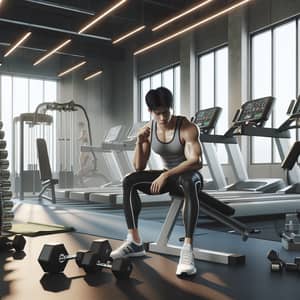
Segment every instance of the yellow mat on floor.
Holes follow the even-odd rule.
[[[51,234],[69,232],[76,230],[72,227],[69,227],[56,224],[46,224],[40,223],[28,222],[26,223],[17,223],[13,224],[11,229],[8,232],[16,234],[22,234],[26,236],[35,236]]]

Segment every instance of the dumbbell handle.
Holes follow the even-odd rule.
[[[104,263],[100,261],[97,261],[96,266],[98,267],[110,269],[112,268],[112,265],[110,264]]]
[[[60,254],[58,259],[59,263],[62,263],[68,260],[75,259],[76,259],[77,255],[76,254],[72,255],[68,255]]]

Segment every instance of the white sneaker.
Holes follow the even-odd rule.
[[[184,244],[181,250],[179,262],[177,267],[176,274],[178,276],[189,276],[193,275],[197,273],[197,270],[194,263],[194,259],[193,250],[190,244]]]
[[[138,244],[131,240],[132,239],[127,239],[122,245],[113,251],[111,252],[110,257],[113,259],[127,257],[136,257],[145,256],[146,254],[146,252],[144,248],[143,243]]]

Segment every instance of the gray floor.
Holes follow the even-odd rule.
[[[270,299],[299,299],[299,274],[284,272],[280,274],[270,272],[270,263],[266,257],[269,250],[273,249],[279,252],[281,257],[287,261],[292,262],[295,256],[300,256],[300,252],[288,252],[282,248],[281,243],[253,238],[249,238],[247,242],[242,242],[240,236],[218,231],[198,227],[195,233],[194,246],[211,250],[242,254],[246,254],[246,266],[229,266],[197,261],[197,266],[203,283],[212,290],[221,292],[221,299],[261,300]],[[15,212],[15,222],[27,222],[27,221],[58,224],[72,226],[79,232],[117,239],[123,239],[126,234],[126,227],[124,217],[120,214],[120,210],[113,210],[96,206],[60,203],[53,205],[49,203],[40,204],[35,200],[27,200],[23,202],[16,201]],[[166,211],[168,207],[156,209],[145,208],[140,223],[140,228],[144,241],[154,241],[161,228],[161,220],[158,216],[158,210],[163,216],[163,210]],[[183,236],[183,226],[176,225],[170,240],[174,244],[180,245],[179,238]],[[155,216],[156,220],[146,220],[147,216]],[[208,295],[206,299],[213,299]]]
[[[113,217],[121,223],[124,221],[122,206],[118,206],[113,208],[109,205],[96,203],[89,203],[76,201],[72,201],[59,199],[54,207],[49,201],[38,202],[36,199],[27,199],[22,203],[27,204],[42,204],[45,208],[47,207],[51,210],[56,211],[61,215],[66,211],[81,215],[92,212],[91,222],[94,219],[96,223],[98,222],[97,214],[101,214],[101,219],[106,219],[108,215]],[[248,227],[256,230],[256,232],[252,233],[252,237],[275,241],[280,241],[280,234],[284,228],[284,215],[275,215],[273,216],[264,216],[239,218],[239,220],[248,225]],[[163,223],[169,207],[168,205],[158,206],[150,206],[144,205],[140,215],[140,220],[145,221],[151,221]],[[204,215],[200,215],[198,221],[197,227],[200,229],[208,229],[216,231],[228,232],[231,228],[226,227]],[[183,224],[180,214],[175,225],[182,226]],[[81,229],[85,234],[87,229],[83,228]],[[109,227],[108,229],[107,236],[110,236]],[[122,239],[123,237],[122,232],[122,238],[118,233],[118,238]],[[16,200],[15,203],[21,203],[20,201]],[[97,234],[97,232],[91,232],[91,234]],[[111,231],[116,234],[115,230]]]

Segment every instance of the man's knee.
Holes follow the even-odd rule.
[[[133,184],[137,183],[137,180],[139,176],[138,175],[139,172],[133,172],[128,174],[123,178],[122,182],[123,186],[123,188],[129,187],[130,188]]]
[[[189,190],[196,187],[198,189],[202,189],[202,184],[203,186],[202,179],[202,175],[197,172],[193,171],[189,171],[184,173],[179,176],[179,184],[185,189],[189,189]]]

